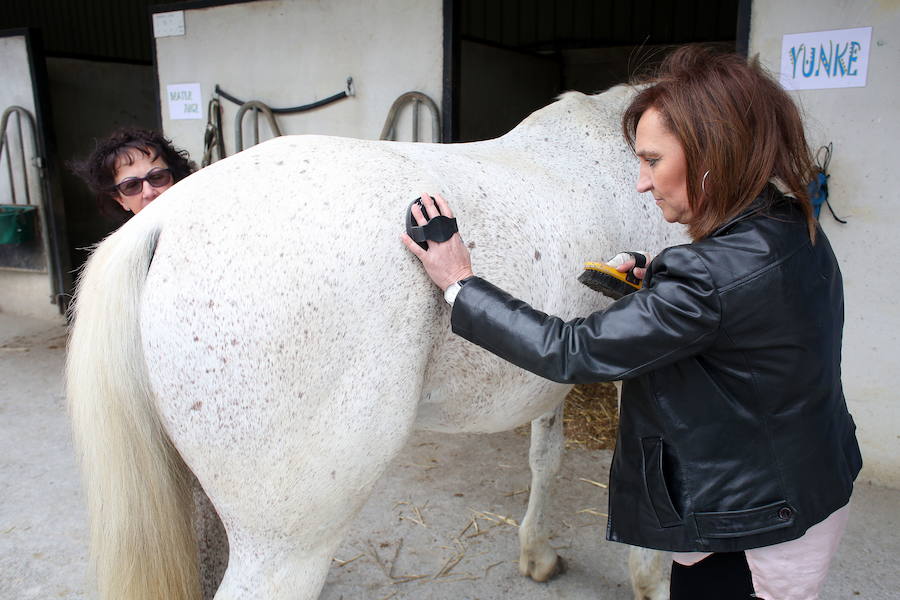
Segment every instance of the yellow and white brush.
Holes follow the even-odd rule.
[[[634,273],[634,268],[645,268],[647,262],[645,254],[634,252],[624,253],[634,257],[635,263],[634,267],[626,272],[621,272],[614,266],[608,263],[594,262],[585,262],[585,269],[577,280],[592,289],[616,300],[636,291],[642,287],[642,280],[636,277]]]

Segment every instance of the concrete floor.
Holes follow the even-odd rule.
[[[378,486],[340,550],[332,567],[322,596],[323,600],[452,599],[478,600],[521,599],[589,599],[630,600],[625,547],[603,541],[606,493],[589,481],[605,481],[611,453],[576,449],[568,451],[550,513],[554,518],[555,544],[568,563],[568,573],[546,584],[537,584],[518,576],[516,526],[504,523],[497,515],[518,521],[524,513],[528,487],[527,437],[512,433],[480,436],[416,435]],[[86,578],[86,518],[73,456],[63,394],[64,328],[58,324],[0,315],[0,600],[60,599],[69,600],[92,598]],[[848,529],[822,599],[883,600],[900,598],[900,492],[863,485],[858,485]],[[470,523],[475,517],[479,532]]]

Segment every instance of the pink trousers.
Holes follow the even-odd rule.
[[[823,521],[809,528],[803,536],[795,540],[745,551],[756,597],[765,600],[818,600],[819,591],[827,575],[829,567],[845,529],[849,513],[849,503],[833,513]],[[695,564],[712,554],[699,552],[673,553],[673,561],[686,566]]]

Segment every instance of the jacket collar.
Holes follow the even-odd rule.
[[[761,192],[743,211],[714,230],[709,237],[715,237],[724,233],[737,223],[758,215],[768,213],[774,205],[784,201],[785,197],[777,188],[774,184],[768,183]]]

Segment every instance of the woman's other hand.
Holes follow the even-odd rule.
[[[420,259],[427,273],[432,280],[442,291],[452,284],[465,278],[473,276],[470,255],[458,232],[445,242],[428,241],[428,251],[423,249],[404,232],[400,238],[410,251]],[[420,196],[428,217],[424,216],[418,205],[414,205],[411,213],[419,226],[426,224],[428,220],[441,214],[450,218],[454,218],[452,212],[446,200],[436,193],[433,200],[427,193]]]
[[[632,254],[625,252],[621,252],[607,262],[607,264],[615,268],[620,272],[627,272],[633,268],[635,276],[640,280],[644,279],[646,272],[646,268],[635,268],[636,261]],[[646,263],[648,266],[653,257],[648,252],[640,251],[646,258]]]

